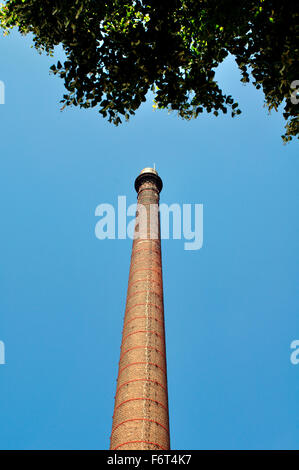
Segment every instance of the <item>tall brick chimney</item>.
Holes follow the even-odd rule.
[[[158,210],[159,204],[159,194],[162,188],[162,181],[155,169],[145,167],[135,181],[135,188],[138,194],[138,199],[135,228],[132,252],[122,339],[112,429],[110,443],[110,450],[170,450],[168,399],[165,341],[160,231],[160,222]]]

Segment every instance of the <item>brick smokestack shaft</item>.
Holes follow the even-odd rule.
[[[132,252],[122,339],[112,429],[110,443],[110,450],[170,450],[167,380],[165,340],[161,250],[159,208],[159,194],[162,188],[162,182],[156,171],[151,168],[145,168],[135,180],[135,188],[138,194],[138,199],[135,229]]]

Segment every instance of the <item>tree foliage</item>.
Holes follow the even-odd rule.
[[[76,105],[84,108],[97,107],[101,114],[116,125],[133,115],[144,101],[150,88],[155,94],[155,107],[174,110],[183,118],[189,119],[197,116],[205,110],[215,114],[230,111],[233,117],[241,112],[233,97],[225,95],[215,80],[215,69],[229,54],[233,55],[240,70],[242,83],[252,81],[255,87],[263,90],[267,108],[276,110],[283,102],[286,131],[283,138],[286,142],[299,133],[298,112],[298,102],[294,82],[299,79],[298,2],[285,0],[164,0],[9,0],[0,11],[0,23],[5,32],[16,26],[22,34],[32,33],[35,47],[39,50],[51,54],[56,45],[62,44],[67,58],[63,64],[59,62],[50,68],[63,79],[67,91],[62,100],[63,106]]]

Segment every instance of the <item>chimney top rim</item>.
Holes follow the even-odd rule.
[[[145,181],[148,177],[152,179],[156,184],[157,188],[159,192],[162,190],[163,184],[161,179],[158,173],[155,169],[156,168],[146,167],[140,173],[137,177],[135,181],[135,189],[138,194],[140,186],[141,185],[143,181]]]
[[[146,167],[141,170],[140,175],[141,175],[145,173],[150,173],[154,174],[158,176],[158,173],[155,168],[150,167]]]

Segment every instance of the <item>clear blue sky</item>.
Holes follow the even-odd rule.
[[[185,251],[181,240],[163,241],[163,256],[169,392],[172,449],[299,449],[299,367],[290,363],[290,343],[299,337],[298,249],[299,209],[298,171],[299,159],[297,141],[283,147],[280,136],[283,131],[283,117],[279,114],[267,115],[261,92],[239,83],[239,74],[231,59],[227,60],[217,75],[223,88],[239,100],[243,113],[239,118],[204,116],[192,122],[185,122],[166,112],[153,111],[151,101],[147,102],[132,121],[117,128],[102,119],[95,110],[69,109],[59,112],[64,83],[48,73],[53,59],[38,55],[30,46],[30,40],[15,33],[0,40],[0,79],[6,83],[6,104],[0,106],[1,132],[0,184],[1,198],[0,339],[6,344],[6,365],[0,365],[0,445],[2,449],[107,449],[109,445],[124,307],[130,258],[131,240],[98,240],[94,235],[96,205],[105,202],[115,204],[119,195],[126,195],[129,203],[135,202],[134,179],[141,169],[155,162],[165,185],[160,199],[167,203],[202,203],[204,207],[204,245],[200,251]]]

